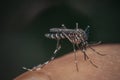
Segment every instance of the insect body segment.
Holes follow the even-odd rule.
[[[55,40],[60,39],[65,39],[65,36],[61,33],[53,33],[49,34],[50,33],[46,34],[45,33],[45,37],[52,39],[57,39]]]

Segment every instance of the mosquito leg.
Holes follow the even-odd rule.
[[[54,52],[55,55],[61,48],[60,41],[60,40],[58,38],[56,48]]]
[[[100,41],[96,43],[91,43],[87,45],[89,46],[94,46],[98,45],[102,43],[101,41]]]
[[[91,50],[99,55],[104,56],[107,54],[102,54],[98,52],[93,48],[89,46],[88,46]]]
[[[24,67],[22,67],[23,69],[28,71],[32,71],[34,70]]]
[[[77,72],[78,71],[79,72],[77,60],[76,49],[75,48],[75,44],[73,44],[74,58],[76,67]]]
[[[77,44],[76,45],[79,50],[81,50],[80,46]]]
[[[52,56],[49,61],[46,62],[47,65],[50,61],[54,60],[55,57],[58,51],[61,49],[60,40],[58,38],[56,48]]]
[[[84,59],[86,60],[87,58],[91,64],[95,67],[98,68],[90,59],[86,53],[84,49],[82,51],[84,55]]]
[[[46,65],[53,60],[54,60],[55,57],[58,51],[58,49],[59,51],[61,47],[60,44],[60,40],[57,40],[57,43],[56,48],[51,58],[47,61],[41,65],[37,65],[39,66],[33,68],[33,70],[38,70],[42,68]]]
[[[57,53],[61,48],[60,42],[60,38],[59,40],[58,38],[56,48],[50,60],[49,61],[49,62],[53,60],[54,60],[55,57]]]
[[[95,67],[98,68],[97,64],[96,66],[89,58],[89,62]]]
[[[84,55],[84,60],[90,59],[89,58],[85,52],[85,50],[82,50],[82,51]]]

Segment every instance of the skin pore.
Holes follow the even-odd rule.
[[[52,61],[41,69],[42,70],[32,71],[27,71],[24,73],[15,78],[14,80],[119,80],[120,78],[120,44],[100,44],[102,45],[92,46],[92,48],[93,48],[97,51],[102,54],[106,54],[105,56],[101,56],[97,54],[89,48],[87,48],[86,52],[90,59],[94,64],[98,66],[98,68],[94,67],[89,61],[89,60],[84,61],[84,56],[82,52],[79,50],[76,51],[77,55],[77,57],[78,67],[79,71],[76,70],[76,67],[74,61],[74,56],[73,52],[70,53],[54,60]]]

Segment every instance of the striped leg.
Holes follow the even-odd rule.
[[[57,53],[61,48],[60,42],[60,38],[59,40],[58,38],[56,48],[52,56],[49,60],[42,64],[41,69],[43,67],[53,60],[54,60],[55,57]]]
[[[52,56],[49,60],[44,63],[34,67],[31,69],[29,69],[25,67],[22,68],[29,71],[35,71],[39,70],[45,66],[46,65],[53,60],[54,60],[55,57],[57,53],[60,49],[61,47],[60,43],[60,39],[56,41],[58,42],[57,43],[56,48]]]

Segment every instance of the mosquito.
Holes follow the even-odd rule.
[[[88,34],[90,26],[88,25],[86,29],[84,30],[80,28],[78,28],[78,23],[76,23],[76,28],[74,29],[70,29],[66,28],[66,27],[63,23],[61,28],[51,28],[49,29],[50,33],[45,34],[45,38],[46,37],[50,39],[54,39],[57,40],[56,48],[53,53],[52,57],[47,61],[44,63],[37,66],[32,69],[36,69],[34,70],[39,69],[40,69],[46,65],[51,61],[54,60],[55,57],[57,53],[61,48],[60,40],[65,39],[66,39],[71,43],[72,43],[74,55],[74,61],[76,66],[76,70],[79,71],[78,66],[77,59],[76,50],[75,46],[76,47],[81,50],[84,55],[84,60],[88,60],[93,66],[97,68],[97,67],[99,67],[94,64],[86,53],[86,49],[88,46],[91,50],[99,55],[103,56],[106,54],[101,54],[98,52],[88,44]],[[100,44],[100,42],[96,43],[99,44]],[[26,69],[25,67],[24,69]]]
[[[65,39],[69,40],[70,43],[72,43],[74,54],[74,58],[77,71],[79,71],[78,66],[76,52],[75,46],[76,47],[82,51],[84,55],[84,60],[87,60],[88,59],[91,64],[95,67],[97,68],[97,66],[91,61],[89,57],[86,53],[87,52],[85,52],[87,47],[88,47],[93,51],[99,55],[103,56],[105,54],[101,54],[94,49],[90,46],[89,47],[88,40],[88,35],[87,34],[89,30],[90,27],[89,24],[85,30],[78,28],[78,23],[76,23],[76,28],[75,29],[71,29],[65,28],[67,27],[63,24],[62,23],[62,28],[52,28],[50,29],[50,33],[45,34],[45,37],[52,39],[58,40],[57,41],[56,48],[53,55],[50,60],[45,63],[45,65],[49,63],[50,61],[54,60],[55,57],[57,53],[61,48],[60,40]],[[96,43],[98,44],[101,42]]]

